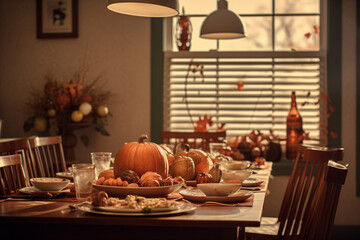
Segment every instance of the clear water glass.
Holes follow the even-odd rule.
[[[91,195],[92,191],[92,185],[95,178],[95,167],[93,164],[89,163],[80,163],[78,164],[72,164],[73,181],[74,181],[75,186],[76,198],[79,199],[86,201],[86,200],[90,200]]]
[[[101,172],[110,168],[111,158],[112,153],[110,152],[92,152],[91,155],[91,157],[93,165],[95,165],[95,178],[97,179],[99,175]]]
[[[210,143],[209,145],[210,149],[210,153],[215,156],[217,156],[221,154],[221,150],[225,148],[226,148],[226,143]]]

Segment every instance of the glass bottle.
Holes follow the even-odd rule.
[[[287,117],[286,126],[286,158],[288,159],[292,159],[296,158],[298,145],[299,146],[303,141],[303,137],[302,118],[299,113],[297,108],[295,92],[293,90],[291,97],[291,107]]]

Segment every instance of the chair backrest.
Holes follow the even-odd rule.
[[[205,151],[209,151],[209,144],[213,142],[220,142],[226,138],[226,131],[208,132],[179,132],[165,131],[161,131],[161,133],[162,143],[167,144],[172,144],[176,145],[180,143],[187,144],[192,148],[197,148],[201,149]]]
[[[0,155],[4,155],[19,154],[21,155],[21,162],[24,174],[26,180],[29,181],[29,179],[35,177],[39,177],[38,173],[37,168],[33,154],[32,154],[29,142],[27,138],[18,138],[16,139],[12,139],[4,140],[0,141]]]
[[[21,157],[18,153],[14,155],[8,155],[0,156],[0,194],[1,196],[8,195],[14,193],[16,193],[17,190],[26,186],[24,177],[21,165]]]
[[[331,239],[331,233],[334,222],[335,216],[340,195],[341,189],[344,184],[347,175],[348,167],[334,162],[330,161],[327,167],[327,170],[324,179],[324,183],[316,196],[314,206],[309,216],[309,220],[302,226],[306,229],[300,239]]]
[[[299,234],[304,234],[307,228],[302,227],[302,223],[308,221],[310,214],[315,203],[315,197],[324,184],[324,177],[326,173],[329,160],[340,161],[343,159],[343,149],[341,148],[332,149],[328,148],[304,146],[303,145],[299,147],[298,152],[290,178],[288,183],[280,210],[278,221],[280,222],[278,236],[287,239],[296,239]]]
[[[39,168],[39,174],[44,177],[56,177],[57,172],[66,172],[66,165],[63,148],[61,136],[50,136],[48,137],[40,137],[30,138],[29,140],[32,151],[33,150],[36,161]]]

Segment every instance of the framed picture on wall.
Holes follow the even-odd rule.
[[[78,38],[78,0],[37,0],[36,5],[37,3],[37,38]]]

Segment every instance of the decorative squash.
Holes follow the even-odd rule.
[[[105,170],[101,172],[100,173],[98,177],[99,180],[101,177],[104,177],[105,180],[111,178],[115,178],[114,175],[114,171],[110,169],[106,170]]]
[[[183,143],[178,143],[175,147],[175,155],[186,155],[187,153],[190,149],[190,148],[189,144]]]
[[[173,153],[169,147],[165,144],[161,144],[160,147],[166,152],[169,165],[169,167],[171,163],[175,158],[175,157]]]
[[[152,184],[161,184],[158,182],[162,180],[162,178],[158,173],[149,171],[142,175],[138,183],[142,186],[148,185],[146,186],[148,186]],[[148,184],[147,183],[147,182],[152,182]],[[153,182],[156,181],[155,183]]]
[[[116,155],[114,163],[114,171],[115,177],[119,177],[122,172],[126,170],[132,170],[140,176],[149,171],[157,172],[161,177],[166,178],[169,172],[169,167],[167,158],[166,153],[160,146],[155,143],[149,142],[145,142],[145,139],[148,139],[147,135],[141,135],[138,142],[131,142],[124,145],[120,149]]]
[[[180,176],[184,179],[186,180],[190,180],[194,179],[195,173],[195,166],[194,161],[189,157],[183,156],[179,156],[175,158],[175,159],[170,165],[169,170],[170,174],[172,177],[176,177]]]
[[[208,183],[210,183],[212,179],[212,176],[209,174],[204,172],[199,174],[198,174],[195,179],[197,184]]]
[[[139,181],[139,177],[136,172],[135,172],[131,170],[127,170],[123,171],[120,175],[120,177],[123,181],[127,181],[129,183],[137,183]]]
[[[212,169],[210,169],[209,174],[211,174],[212,178],[212,181],[211,182],[215,183],[219,183],[221,179],[222,173],[222,172],[219,168],[219,163],[215,163]]]
[[[195,173],[196,175],[203,172],[208,173],[209,173],[209,171],[212,167],[213,164],[212,161],[208,155],[208,154],[201,150],[197,149],[193,149],[189,151],[186,156],[191,157],[195,164]]]

